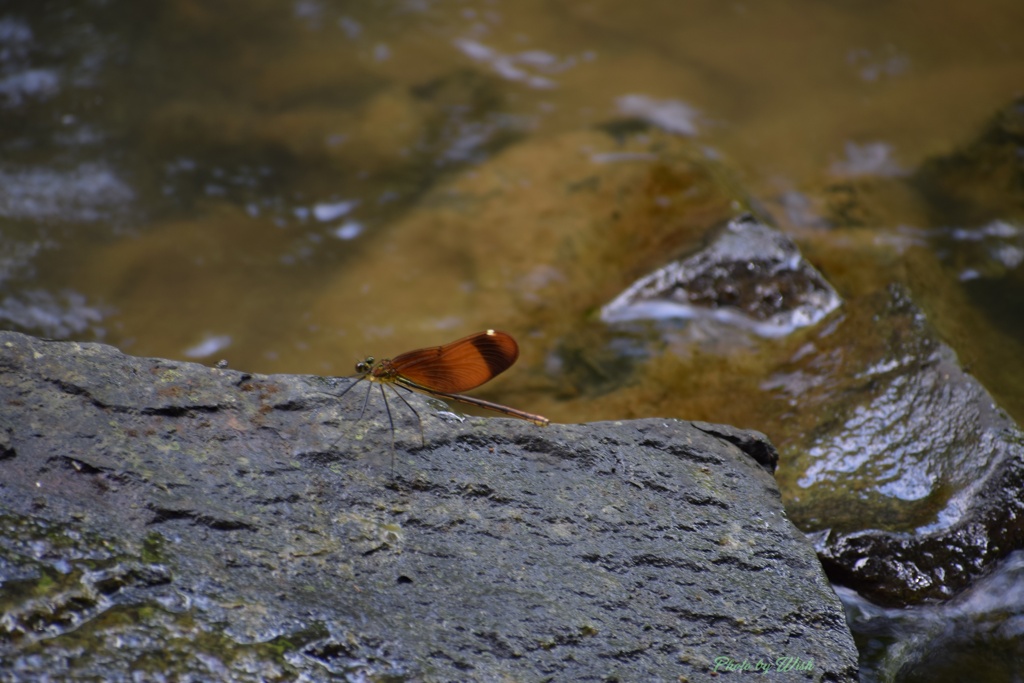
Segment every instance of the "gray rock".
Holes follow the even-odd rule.
[[[857,655],[841,609],[808,542],[786,519],[772,475],[774,450],[763,436],[723,426],[654,419],[542,428],[510,419],[438,419],[423,398],[409,397],[423,418],[423,443],[416,418],[393,399],[396,449],[377,392],[360,422],[361,390],[336,399],[349,380],[293,376],[262,376],[186,363],[130,357],[104,345],[54,342],[0,332],[0,600],[0,663],[15,678],[253,680],[549,680],[709,680],[716,666],[785,665],[804,680],[855,681]]]

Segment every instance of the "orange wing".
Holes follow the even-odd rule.
[[[518,345],[509,334],[493,330],[489,330],[468,336],[445,345],[406,352],[391,359],[392,368],[405,379],[428,390],[446,393],[457,393],[476,388],[512,366],[519,356]]]

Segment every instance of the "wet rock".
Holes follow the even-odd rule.
[[[763,437],[727,427],[657,419],[542,428],[509,419],[440,420],[418,396],[409,399],[423,418],[422,446],[418,420],[394,400],[396,450],[377,392],[363,421],[355,421],[363,395],[351,391],[352,405],[336,398],[349,381],[305,376],[263,376],[178,362],[128,357],[103,345],[52,342],[0,332],[0,519],[2,534],[0,656],[15,676],[119,680],[140,676],[229,680],[332,679],[339,676],[423,680],[668,680],[705,678],[716,668],[770,664],[804,669],[809,680],[855,681],[856,654],[839,605],[804,537],[786,520],[770,470],[773,450]]]
[[[886,608],[872,604],[850,590],[839,588],[839,593],[847,607],[848,619],[861,649],[861,681],[898,681],[902,683],[958,683],[962,681],[1011,681],[1018,675],[1024,658],[1024,642],[1016,625],[1024,611],[1024,551],[1014,551],[998,570],[974,584],[964,593],[945,603],[914,608],[894,607]]]
[[[806,348],[798,359],[772,379],[811,405],[828,407],[820,412],[796,417],[810,425],[803,439],[790,442],[783,450],[788,511],[802,528],[816,531],[817,549],[830,578],[881,604],[898,605],[946,599],[964,590],[1013,550],[1024,545],[1024,435],[974,378],[961,368],[953,351],[939,339],[923,314],[902,288],[893,287],[872,307],[866,307],[816,339],[814,352]],[[865,354],[847,358],[832,351],[844,347],[843,334],[859,334]],[[877,311],[870,319],[864,319],[864,310]]]
[[[759,334],[770,337],[786,335],[799,328],[816,324],[840,305],[841,299],[819,272],[803,258],[795,244],[786,236],[748,215],[731,220],[702,250],[684,259],[674,261],[637,281],[602,310],[601,317],[607,322],[641,319],[688,318],[707,317],[750,328]]]

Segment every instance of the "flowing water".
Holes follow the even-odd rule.
[[[598,201],[568,209],[572,198],[606,187],[619,165],[651,160],[650,147],[618,150],[595,134],[643,122],[645,142],[676,150],[669,137],[724,174],[694,170],[692,184],[666,174],[644,216],[683,196],[717,220],[729,213],[700,189],[725,177],[743,203],[770,214],[848,301],[859,301],[895,282],[909,286],[937,329],[1010,415],[1024,422],[1024,213],[948,214],[909,191],[916,168],[968,146],[996,113],[1024,94],[1024,5],[1017,0],[866,3],[794,0],[766,3],[497,0],[349,2],[342,0],[170,0],[158,5],[112,0],[0,4],[0,325],[42,336],[110,343],[131,354],[215,362],[250,371],[349,375],[356,360],[442,343],[493,326],[518,336],[523,358],[489,396],[562,422],[661,415],[732,423],[765,431],[783,446],[790,437],[778,420],[777,379],[765,380],[780,358],[801,354],[802,339],[724,338],[695,326],[658,329],[659,357],[651,357],[649,328],[608,333],[595,314],[665,246],[640,227],[604,248],[595,222],[614,219],[622,205]]]

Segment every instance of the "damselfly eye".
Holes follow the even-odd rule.
[[[356,363],[355,368],[356,372],[361,374],[365,374],[369,372],[373,366],[374,360],[372,357],[368,357],[365,361],[361,361]]]

